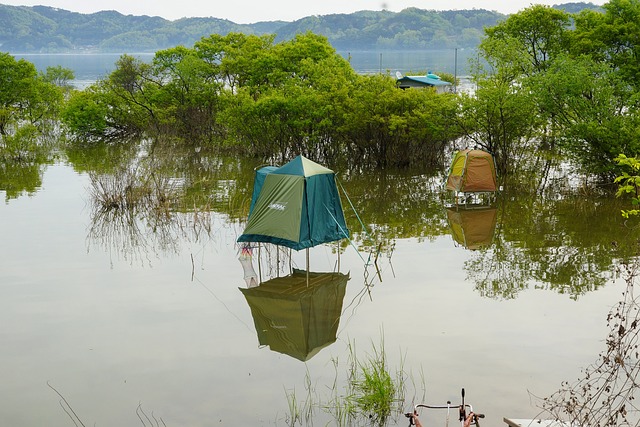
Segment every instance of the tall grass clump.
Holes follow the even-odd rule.
[[[359,414],[369,419],[373,425],[384,426],[394,410],[401,408],[404,392],[404,371],[399,368],[394,379],[389,369],[382,339],[379,348],[372,344],[372,352],[364,360],[358,359],[355,348],[355,344],[349,346],[350,350],[350,370],[349,388]]]
[[[404,371],[404,356],[399,366],[393,369],[389,367],[383,338],[378,345],[372,343],[370,352],[363,356],[357,353],[355,341],[349,342],[347,346],[347,363],[342,363],[338,356],[331,359],[335,372],[332,382],[319,389],[312,382],[308,370],[305,379],[306,398],[299,399],[295,390],[285,390],[288,406],[288,412],[284,419],[289,427],[301,426],[310,426],[322,417],[321,425],[334,425],[339,427],[368,426],[383,427],[394,423],[400,415],[404,419],[405,394],[408,388],[416,386],[416,382]],[[331,418],[330,424],[326,423],[326,414]],[[317,410],[324,412],[325,416],[321,417]],[[327,391],[328,397],[318,389]],[[424,378],[422,378],[422,387],[424,393]]]
[[[363,357],[357,355],[355,342],[350,342],[348,346],[349,353],[343,393],[339,393],[340,365],[338,359],[333,359],[336,375],[331,389],[332,395],[329,401],[323,405],[325,411],[332,415],[336,424],[340,426],[365,425],[385,426],[392,415],[402,412],[404,401],[406,375],[403,369],[402,365],[393,372],[389,369],[383,339],[378,347],[372,343],[372,352]]]

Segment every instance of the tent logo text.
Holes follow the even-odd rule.
[[[284,211],[286,208],[286,202],[274,202],[268,205],[270,206],[267,206],[271,209],[279,210],[280,211]]]

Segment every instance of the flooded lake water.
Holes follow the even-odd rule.
[[[0,236],[0,327],[1,349],[0,418],[4,426],[73,426],[71,409],[86,426],[156,425],[154,419],[169,426],[256,425],[290,425],[292,395],[300,407],[306,400],[314,405],[314,425],[334,425],[332,414],[324,409],[333,393],[342,394],[350,353],[364,361],[383,347],[390,372],[403,371],[406,378],[405,413],[416,403],[458,403],[464,386],[468,403],[486,415],[483,426],[503,426],[502,417],[529,418],[541,412],[532,396],[545,397],[557,390],[563,380],[573,382],[604,348],[608,331],[606,317],[626,287],[615,271],[617,256],[610,251],[611,240],[621,239],[624,231],[617,201],[577,198],[546,200],[509,194],[499,201],[489,230],[466,230],[466,235],[488,236],[475,251],[459,241],[438,193],[437,178],[420,175],[348,178],[339,175],[359,217],[343,199],[348,222],[354,236],[353,245],[344,242],[339,271],[349,274],[335,337],[306,361],[260,343],[259,324],[240,288],[247,288],[238,243],[256,164],[211,161],[197,177],[173,176],[185,198],[196,189],[207,196],[207,204],[186,203],[166,217],[149,211],[101,217],[95,210],[96,186],[96,178],[110,173],[76,161],[40,166],[36,185],[20,186],[18,178],[0,180]],[[310,250],[310,270],[318,272],[336,271],[336,246],[325,245]],[[383,245],[376,268],[364,263],[370,258],[358,217]],[[305,269],[305,252],[292,253],[292,267]],[[407,425],[401,413],[394,413],[389,425]],[[444,425],[444,414],[438,414],[431,419],[428,425]]]

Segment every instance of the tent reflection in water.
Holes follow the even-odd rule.
[[[490,246],[493,240],[497,219],[497,208],[488,206],[480,208],[473,208],[451,207],[447,208],[447,217],[453,239],[457,243],[466,248],[472,250],[476,250]]]
[[[350,237],[333,171],[300,155],[282,167],[267,166],[256,170],[253,193],[246,227],[237,241],[243,245],[241,259],[247,288],[240,288],[250,307],[260,344],[305,362],[323,348],[335,341],[347,282],[350,276],[340,273],[339,257],[336,272],[318,273],[309,271],[309,248]],[[258,248],[258,265],[260,273],[260,249],[262,244],[288,248],[290,260],[292,251],[306,250],[306,270],[292,269],[291,274],[262,282],[261,272],[257,285],[251,261],[254,247]],[[279,257],[276,263],[276,271],[279,273]]]
[[[290,276],[276,278],[263,282],[258,287],[246,288],[239,288],[244,295],[250,307],[260,346],[268,346],[271,350],[288,355],[302,361],[307,361],[325,347],[335,342],[347,284],[350,276],[340,273],[310,273],[307,285],[307,272],[295,269]]]

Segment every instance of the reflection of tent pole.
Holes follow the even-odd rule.
[[[340,271],[340,241],[338,241],[337,244],[338,260],[338,264],[337,269],[339,273]]]
[[[306,272],[306,276],[307,286],[309,286],[309,248],[306,248],[306,267],[307,265]]]

